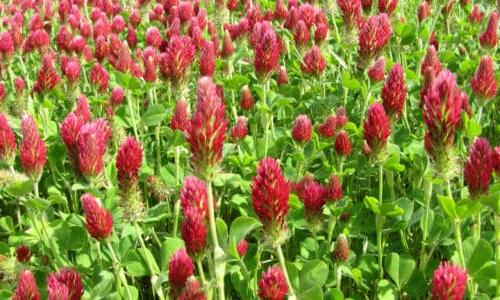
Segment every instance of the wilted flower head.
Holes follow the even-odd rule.
[[[421,22],[428,18],[431,12],[430,9],[429,5],[427,1],[423,0],[419,7],[418,12],[418,18],[419,22]]]
[[[384,80],[385,76],[385,67],[386,61],[384,57],[382,56],[375,61],[369,69],[368,71],[368,75],[370,79],[374,82],[376,82]]]
[[[352,146],[349,136],[346,131],[342,130],[340,130],[336,138],[335,143],[335,151],[336,151],[338,155],[347,157],[351,154]]]
[[[390,124],[389,123],[389,119],[382,105],[378,103],[373,103],[369,108],[368,115],[363,125],[363,130],[364,138],[367,144],[371,150],[370,154],[374,154],[377,156],[384,150],[387,143],[388,138],[391,132]]]
[[[494,11],[490,16],[490,17],[487,28],[486,29],[481,35],[479,38],[481,46],[485,47],[486,48],[492,48],[496,47],[498,40],[497,29],[498,31],[498,15],[496,11]]]
[[[308,51],[304,55],[303,60],[301,66],[301,71],[307,74],[312,75],[318,77],[323,73],[326,67],[326,63],[324,58],[319,47],[315,45]]]
[[[399,118],[403,110],[406,98],[407,91],[406,86],[404,75],[404,70],[400,64],[395,64],[389,74],[386,80],[382,89],[381,96],[383,103],[384,108],[388,115],[392,118]]]
[[[27,300],[25,299],[34,300],[40,300],[41,297],[36,284],[36,281],[32,272],[28,270],[24,270],[20,273],[18,282],[17,287],[12,297],[13,300]]]
[[[34,182],[39,180],[47,160],[47,155],[46,144],[41,138],[38,132],[37,125],[31,115],[26,114],[22,117],[21,122],[22,141],[20,147],[20,162],[26,175],[30,177]]]
[[[261,278],[259,281],[259,290],[258,295],[261,300],[280,300],[284,299],[288,291],[288,288],[285,277],[282,270],[279,266],[273,266],[263,273]]]
[[[189,277],[194,274],[194,267],[193,262],[189,256],[185,249],[180,249],[172,255],[169,263],[168,274],[169,282],[172,288],[180,290],[184,287]]]
[[[138,181],[139,177],[139,170],[142,164],[143,152],[142,148],[138,141],[134,137],[129,137],[119,146],[116,162],[117,176],[120,188],[124,191],[127,191],[134,188]]]
[[[191,163],[198,173],[206,178],[208,176],[212,176],[215,168],[217,168],[222,158],[222,150],[228,125],[228,121],[225,115],[225,105],[221,97],[217,95],[216,87],[209,77],[203,77],[198,82],[198,94],[196,106],[188,132],[187,140],[190,145],[191,154]]]
[[[495,77],[495,73],[493,67],[493,61],[491,57],[485,54],[481,59],[478,67],[474,75],[471,80],[471,86],[473,91],[475,95],[479,97],[481,106],[483,101],[491,99],[495,97],[497,92],[497,82]]]
[[[32,254],[31,251],[30,247],[25,245],[21,245],[21,246],[16,247],[16,255],[17,261],[22,263],[27,262],[30,260]]]
[[[472,198],[476,198],[478,196],[487,192],[488,190],[493,172],[493,154],[487,139],[483,138],[476,138],[473,145],[471,146],[468,159],[465,163],[464,172],[464,177],[469,189]]]
[[[180,202],[183,212],[186,212],[191,209],[195,208],[198,212],[204,218],[205,222],[208,222],[208,196],[205,183],[201,180],[196,177],[192,176],[187,176],[184,181],[183,185],[180,191]]]
[[[201,288],[199,283],[197,279],[193,278],[187,280],[183,289],[177,300],[206,300],[205,291]]]
[[[270,74],[278,68],[279,50],[280,47],[277,35],[270,23],[266,22],[258,22],[253,28],[251,36],[251,42],[254,52],[254,67],[258,76],[266,80]]]
[[[367,19],[361,27],[359,33],[359,49],[358,51],[359,55],[364,61],[368,61],[373,58],[377,56],[387,44],[391,38],[392,32],[390,22],[388,18],[387,14],[383,13],[382,14],[371,16]]]
[[[232,139],[237,142],[240,141],[246,137],[248,133],[247,122],[247,121],[246,117],[241,116],[237,118],[236,123],[231,130],[230,134]]]
[[[432,286],[431,295],[432,293],[432,299],[463,299],[467,286],[467,271],[458,266],[454,266],[448,262],[441,262],[439,266],[435,271],[433,275]]]
[[[8,121],[5,115],[0,113],[0,162],[4,162],[9,166],[13,166],[15,156],[16,148],[16,139],[13,131],[9,125]]]
[[[336,244],[332,254],[335,261],[338,262],[344,262],[348,259],[349,255],[349,243],[346,236],[344,234],[340,234],[337,238]]]
[[[259,164],[256,176],[253,178],[251,187],[252,191],[252,206],[254,211],[264,225],[264,229],[270,240],[278,244],[282,242],[286,239],[287,230],[286,219],[289,207],[288,201],[290,190],[289,184],[283,175],[280,167],[276,161],[272,158],[264,158]]]
[[[362,18],[361,1],[359,0],[337,0],[337,4],[341,12],[344,23],[348,30],[353,28],[358,25],[360,18]]]
[[[215,69],[215,60],[216,50],[214,46],[213,42],[207,41],[205,41],[202,46],[200,58],[199,63],[199,70],[200,76],[208,76],[212,77],[214,73]]]
[[[378,7],[379,13],[385,13],[390,16],[393,14],[397,6],[398,2],[398,0],[378,0]]]
[[[471,23],[480,23],[482,20],[484,16],[484,14],[481,10],[478,4],[475,4],[470,13],[468,18]]]
[[[165,52],[160,55],[160,70],[162,74],[167,80],[171,81],[173,85],[178,87],[184,83],[187,71],[194,59],[195,51],[195,47],[191,40],[191,38],[187,36],[183,36],[174,35],[171,38]]]
[[[67,287],[64,290],[68,293],[66,294],[62,295],[66,297],[63,299],[74,300],[79,300],[82,298],[84,291],[82,282],[80,274],[72,268],[71,269],[63,268],[56,273],[52,273],[48,275],[47,282],[47,290],[49,299],[57,299],[56,297],[52,298],[52,295],[57,295],[61,292],[60,285]]]
[[[181,229],[181,235],[184,242],[186,246],[187,251],[190,255],[195,256],[202,254],[205,249],[206,245],[206,240],[207,230],[204,217],[199,211],[196,207],[190,207],[186,210],[184,210],[184,218]]]
[[[78,164],[80,172],[89,179],[97,177],[102,171],[104,164],[103,160],[107,147],[107,143],[112,134],[106,120],[102,119],[98,119],[92,122],[84,124],[79,131],[77,144],[78,160]]]
[[[297,116],[294,122],[291,132],[292,138],[297,142],[302,143],[306,143],[310,141],[311,137],[312,128],[312,124],[311,121],[307,115],[303,114],[298,116]]]
[[[111,213],[100,204],[90,193],[85,193],[87,194],[82,195],[80,199],[85,216],[86,227],[89,234],[92,237],[99,240],[108,238],[112,234],[113,224],[113,219]]]

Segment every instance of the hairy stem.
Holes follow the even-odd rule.
[[[377,239],[378,257],[379,271],[379,275],[380,279],[382,279],[384,275],[383,266],[383,241],[382,232],[384,220],[384,216],[377,215],[376,218],[376,233]],[[379,163],[379,205],[382,205],[383,201],[383,165]]]
[[[110,253],[113,264],[113,268],[115,275],[115,279],[117,282],[117,290],[122,294],[121,287],[122,284],[125,288],[125,294],[128,300],[133,299],[131,293],[129,289],[128,283],[123,270],[120,265],[119,261],[113,248],[110,243],[109,239],[108,238],[105,242],[105,243]]]
[[[281,246],[282,245],[278,245],[275,247],[279,262],[285,277],[288,287],[288,292],[289,296],[288,299],[296,299],[294,291],[290,281],[286,267],[285,260]]]

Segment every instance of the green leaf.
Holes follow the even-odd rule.
[[[15,233],[14,223],[12,218],[10,216],[7,216],[0,218],[0,228],[8,234]]]
[[[481,134],[482,130],[481,125],[472,119],[471,119],[467,122],[466,131],[468,138],[472,140],[473,139]]]
[[[164,106],[160,104],[156,104],[149,106],[148,110],[143,114],[142,119],[143,124],[147,126],[154,126],[161,123],[166,117],[167,115],[166,111]]]
[[[377,299],[384,300],[394,300],[399,299],[399,295],[396,288],[390,281],[383,279],[378,282],[377,287]]]
[[[34,210],[38,211],[42,211],[51,205],[50,204],[47,200],[40,198],[31,197],[23,203],[28,208],[34,209]]]
[[[478,241],[474,244],[473,238],[468,238],[464,243],[464,256],[466,257],[467,269],[469,274],[473,275],[479,271],[483,266],[493,258],[493,249],[491,245],[486,240],[482,239]]]
[[[323,298],[323,293],[321,287],[317,285],[316,285],[311,288],[299,294],[297,298],[300,300],[322,300]]]
[[[216,221],[217,233],[220,245],[223,249],[227,249],[228,239],[228,230],[227,225],[223,219],[219,218],[217,218]]]
[[[342,86],[347,89],[355,91],[357,91],[361,89],[361,83],[357,80],[353,78],[350,78],[350,76],[348,72],[344,72],[342,76]]]
[[[183,240],[179,238],[167,237],[163,243],[162,246],[160,254],[160,261],[161,267],[163,271],[167,269],[168,269],[168,265],[170,261],[171,256],[178,250],[184,247],[184,242]]]
[[[468,218],[476,214],[480,211],[481,207],[481,203],[477,201],[473,201],[468,199],[464,199],[456,203],[456,212],[459,218],[463,220]]]
[[[344,295],[343,295],[342,291],[341,291],[337,288],[332,288],[334,289],[330,289],[324,296],[324,299],[329,300],[342,300],[344,299]]]
[[[33,186],[30,180],[26,180],[28,181],[15,181],[10,184],[5,190],[10,194],[17,197],[20,197],[30,193],[32,190]]]
[[[112,290],[114,282],[114,276],[111,272],[107,271],[102,271],[99,275],[98,283],[92,288],[90,295],[90,299],[99,299],[104,298],[103,296],[109,294]]]
[[[231,224],[230,228],[229,241],[231,244],[235,245],[246,237],[249,233],[258,228],[262,226],[262,225],[258,219],[251,217],[246,217],[242,216],[244,217],[239,217],[234,220]]]
[[[245,85],[249,83],[250,81],[247,77],[239,74],[234,74],[232,77],[225,80],[224,81],[224,87],[228,89],[239,90]]]
[[[396,205],[395,203],[384,203],[379,207],[381,215],[384,216],[395,217],[400,216],[404,214],[404,210]]]
[[[385,260],[385,267],[388,273],[391,278],[400,289],[404,287],[410,278],[416,265],[415,261],[411,255],[405,254],[400,255],[394,252],[389,254]]]
[[[129,253],[124,259],[123,264],[128,272],[132,277],[141,277],[145,276],[152,275],[149,270],[146,260],[147,258],[151,264],[154,273],[157,274],[159,273],[159,269],[157,264],[152,254],[149,249],[145,248],[141,248],[134,251],[129,252]]]
[[[328,271],[329,273],[328,267],[325,262],[315,259],[317,260],[306,261],[300,273],[300,291],[304,292],[316,286],[320,286],[320,287],[324,285],[328,277]]]
[[[373,212],[378,215],[381,215],[381,211],[379,206],[379,202],[376,198],[368,196],[365,196],[364,202],[365,206]]]
[[[446,196],[441,195],[437,195],[438,200],[441,206],[445,212],[449,217],[454,218],[457,216],[456,210],[455,203],[452,199]]]

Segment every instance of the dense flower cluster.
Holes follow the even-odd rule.
[[[113,219],[110,212],[101,205],[90,193],[85,193],[81,198],[82,207],[85,215],[86,227],[89,235],[96,239],[103,239],[107,238],[112,234],[113,224]]]
[[[375,158],[384,151],[391,131],[389,119],[382,105],[378,103],[373,103],[369,108],[368,115],[363,125],[363,132],[365,143],[369,150],[365,154],[373,155]]]
[[[22,140],[19,151],[20,151],[20,161],[25,173],[34,181],[38,181],[40,178],[44,167],[47,161],[47,151],[45,142],[41,138],[38,132],[37,124],[31,115],[24,115],[21,120],[21,124]]]
[[[433,274],[431,295],[433,299],[463,299],[467,286],[467,272],[458,266],[454,266],[448,262],[442,262]]]
[[[469,189],[469,191],[472,197],[477,197],[478,195],[486,193],[490,184],[491,179],[493,172],[493,154],[488,141],[483,138],[477,138],[474,142],[470,149],[469,156],[465,163],[464,172],[464,177]]]
[[[284,299],[288,291],[288,286],[287,286],[285,277],[281,268],[277,266],[268,268],[263,274],[258,284],[259,286],[259,291],[258,295],[260,299],[265,300],[280,300]]]

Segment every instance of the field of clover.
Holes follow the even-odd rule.
[[[280,300],[363,299],[500,299],[500,101],[499,0],[1,0],[0,5],[0,300],[157,299],[161,300],[248,299]]]

